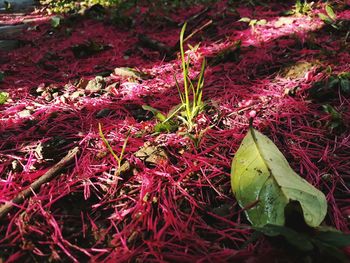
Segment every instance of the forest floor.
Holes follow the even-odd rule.
[[[98,7],[86,11],[84,15],[73,15],[59,18],[40,10],[20,15],[13,13],[0,13],[0,22],[4,25],[26,25],[26,29],[17,38],[17,49],[0,51],[1,94],[0,117],[0,205],[14,205],[0,217],[0,262],[85,261],[144,262],[270,262],[272,256],[291,263],[318,255],[298,253],[266,238],[253,239],[250,225],[231,192],[230,177],[232,159],[247,131],[250,117],[254,117],[253,126],[270,138],[283,153],[295,171],[325,194],[328,202],[328,212],[324,223],[345,232],[349,231],[350,205],[350,89],[349,85],[350,59],[350,3],[334,3],[336,18],[327,24],[317,14],[325,12],[325,3],[316,3],[307,14],[285,14],[294,8],[292,3],[277,1],[268,5],[230,4],[225,0],[207,7],[200,5],[177,10],[153,9],[142,5],[124,17],[116,16]],[[203,96],[206,106],[194,120],[195,125],[189,133],[181,122],[175,129],[158,131],[159,121],[144,105],[150,106],[166,114],[181,102],[174,76],[182,86],[181,60],[179,54],[179,38],[182,22],[188,21],[186,36],[198,30],[186,43],[185,48],[191,63],[191,78],[198,76],[203,58],[207,59]],[[39,184],[24,198],[13,204],[14,198],[35,181]],[[60,162],[60,170],[42,184],[37,180]],[[123,152],[120,170],[108,146],[118,155]],[[61,162],[74,149],[70,162]],[[257,20],[250,23],[238,20],[245,17]]]

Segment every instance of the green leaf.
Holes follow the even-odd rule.
[[[330,88],[332,89],[337,87],[339,83],[339,78],[337,77],[331,76],[330,78],[329,76],[328,84],[329,88]]]
[[[0,92],[0,105],[5,104],[9,97],[9,94],[6,92]]]
[[[295,8],[296,12],[296,13],[300,13],[302,11],[303,5],[300,0],[296,0]]]
[[[307,232],[300,232],[285,226],[269,225],[269,224],[262,227],[253,227],[257,232],[253,233],[260,233],[266,235],[264,236],[273,237],[280,236],[284,237],[285,241],[300,251],[307,252],[315,251],[316,247],[321,254],[323,258],[324,262],[348,262],[348,260],[344,253],[339,249],[350,245],[350,235],[345,234],[333,228],[325,226],[320,226]]]
[[[258,232],[254,232],[255,236],[259,236],[259,233],[269,237],[273,237],[282,236],[285,240],[288,243],[300,251],[306,252],[306,253],[318,251],[324,262],[348,262],[348,259],[341,249],[339,249],[350,245],[350,235],[345,234],[331,227],[325,226],[320,226],[314,229],[310,229],[306,232],[300,232],[288,227],[268,224],[262,227],[252,227]]]
[[[252,20],[251,19],[247,17],[244,17],[239,20],[237,21],[239,22],[243,22],[248,23]]]
[[[287,11],[283,11],[282,14],[286,16],[292,15],[296,13],[295,12],[294,10],[285,10]]]
[[[260,19],[262,20],[258,20],[256,24],[259,25],[266,25],[267,24],[267,20],[265,19]]]
[[[348,94],[350,93],[350,83],[349,79],[345,79],[341,78],[340,81],[340,83],[341,91]]]
[[[120,167],[121,159],[122,158],[119,158],[113,150],[109,143],[105,137],[102,130],[102,126],[100,122],[99,124],[98,122],[99,134],[102,140],[105,144],[107,148],[118,163]]]
[[[256,25],[257,21],[257,19],[252,19],[251,21],[250,19],[249,26],[253,26]]]
[[[157,132],[161,133],[162,132],[171,132],[175,130],[176,130],[176,126],[169,122],[164,122],[166,123],[161,122],[163,123],[157,123],[154,127],[154,131]]]
[[[349,262],[349,258],[339,249],[336,247],[327,243],[322,242],[317,239],[313,239],[313,242],[320,252],[324,260],[324,262],[332,262],[347,263]]]
[[[0,82],[2,82],[3,81],[5,76],[3,71],[0,71]]]
[[[350,72],[343,72],[339,74],[338,77],[345,79],[350,79]]]
[[[317,228],[317,230],[319,230],[315,236],[315,239],[332,246],[341,248],[343,247],[350,246],[350,235],[348,234],[343,233],[335,229],[331,228],[324,229],[322,228]]]
[[[326,113],[330,114],[332,118],[332,120],[341,120],[342,118],[342,116],[335,108],[328,104],[324,104],[326,105],[322,105],[323,109]]]
[[[51,19],[51,26],[54,28],[58,28],[60,25],[61,21],[61,17],[59,16],[53,16]]]
[[[323,220],[327,212],[327,203],[324,194],[311,185],[305,180],[298,176],[292,169],[283,155],[269,138],[252,128],[251,128],[241,144],[232,162],[231,179],[231,184],[233,192],[240,206],[244,208],[248,219],[254,226],[263,226],[268,224],[281,225],[285,225],[285,216],[284,211],[286,206],[292,201],[299,202],[306,224],[312,227],[319,226]]]
[[[332,24],[334,22],[331,18],[326,15],[322,13],[319,13],[318,15],[321,20],[327,24]]]
[[[333,10],[331,6],[330,5],[326,5],[325,9],[328,16],[333,20],[337,19],[336,18],[336,15]]]
[[[328,104],[323,104],[322,107],[324,111],[325,112],[329,114],[330,114],[331,118],[328,122],[327,120],[326,126],[330,128],[332,132],[334,129],[342,130],[343,127],[344,129],[344,121],[342,117],[342,114],[339,112],[332,106]]]
[[[6,1],[4,1],[5,10],[7,11],[11,11],[12,9],[12,4],[10,2]]]
[[[176,130],[178,126],[176,123],[171,120],[175,115],[182,107],[174,107],[166,117],[164,114],[163,114],[158,110],[152,107],[147,105],[143,105],[142,107],[144,110],[151,111],[153,114],[160,122],[155,125],[154,130],[156,132],[171,132]]]
[[[292,245],[298,249],[302,251],[309,251],[313,250],[314,247],[309,237],[302,233],[297,232],[293,229],[282,226],[268,224],[263,227],[255,227],[254,229],[262,233],[267,236],[273,237],[278,236],[280,235],[284,237],[288,243]]]
[[[166,116],[163,114],[158,110],[150,106],[146,105],[142,105],[142,107],[144,110],[152,112],[153,114],[159,121],[164,122],[166,120]]]

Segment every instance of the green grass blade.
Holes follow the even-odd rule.
[[[144,110],[152,112],[155,117],[160,121],[163,122],[166,118],[167,117],[158,110],[150,106],[146,105],[142,105],[142,109],[144,109]]]
[[[205,58],[204,58],[202,63],[200,75],[197,84],[196,96],[197,100],[197,105],[200,105],[202,101],[202,91],[204,84],[204,75],[206,64],[206,62]]]
[[[102,130],[102,126],[100,122],[98,125],[99,125],[99,134],[102,140],[105,144],[107,148],[118,163],[119,166],[120,163],[120,159],[115,153],[105,137]]]
[[[189,94],[187,76],[188,78],[189,59],[187,62],[185,59],[184,46],[183,48],[184,39],[183,41],[185,31],[186,29],[187,23],[184,23],[180,35],[180,46],[181,58],[183,75],[185,99],[186,108],[186,112],[187,116],[190,116],[190,111]]]
[[[182,105],[183,103],[184,105],[185,101],[184,94],[182,93],[178,82],[176,77],[174,73],[174,78],[176,86],[178,90]]]
[[[131,131],[131,128],[130,128],[126,137],[123,144],[119,158],[118,166],[118,170],[121,166],[121,162],[123,158],[124,154],[127,144]]]
[[[178,105],[180,106],[166,118],[163,122],[164,123],[168,122],[168,121],[174,117],[182,108],[183,110],[184,104],[180,104],[182,105]]]

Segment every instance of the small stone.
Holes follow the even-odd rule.
[[[85,95],[84,94],[83,90],[79,90],[74,92],[69,96],[72,100],[79,98],[78,97]]]
[[[114,89],[118,87],[120,83],[119,82],[115,82],[115,83],[109,85],[105,88],[106,92],[110,93],[113,92]]]
[[[101,91],[105,86],[105,82],[103,77],[99,76],[96,76],[95,79],[90,80],[85,88],[85,90],[88,94],[97,93]]]
[[[12,160],[11,167],[12,165],[12,169],[14,172],[18,172],[22,171],[22,167],[19,162],[18,160],[14,160],[13,162]]]
[[[140,74],[138,74],[138,72],[130,68],[124,67],[114,68],[114,75],[119,76],[121,78],[127,79],[129,81],[136,81],[142,79],[140,78]]]
[[[43,159],[43,146],[40,142],[35,149],[34,152],[35,157],[40,160]]]
[[[45,83],[42,83],[37,87],[36,92],[40,94],[41,93],[45,91]]]
[[[50,92],[46,90],[46,91],[43,92],[41,96],[47,101],[48,101],[48,102],[52,100],[53,98]]]
[[[89,82],[89,80],[85,78],[81,78],[77,84],[76,83],[76,88],[79,89],[85,89],[87,86]]]
[[[254,118],[256,117],[257,112],[255,110],[251,110],[249,113],[249,117]]]
[[[59,101],[62,103],[66,103],[67,102],[66,97],[62,96],[60,98],[59,96]]]
[[[33,106],[26,106],[25,110],[26,109],[32,111],[36,108]]]
[[[30,117],[32,112],[30,110],[24,109],[26,110],[23,110],[17,113],[17,115],[21,118],[25,118]]]
[[[319,67],[319,62],[315,60],[316,61],[307,62],[309,61],[301,61],[294,64],[286,67],[282,72],[281,76],[285,78],[293,79],[304,78],[306,73],[306,72],[316,70],[317,67]]]
[[[142,160],[146,163],[153,165],[157,165],[168,160],[168,158],[167,154],[164,149],[157,145],[153,145],[149,142],[147,142],[133,155],[138,158]]]

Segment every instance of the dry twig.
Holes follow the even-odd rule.
[[[14,204],[19,204],[21,203],[26,199],[31,196],[32,193],[36,191],[40,188],[42,184],[46,183],[52,180],[58,173],[60,171],[74,160],[75,156],[79,153],[79,149],[80,148],[76,147],[69,151],[67,155],[63,158],[43,175],[31,184],[29,187],[22,191],[14,198],[0,207],[0,219],[1,219],[16,205]]]

